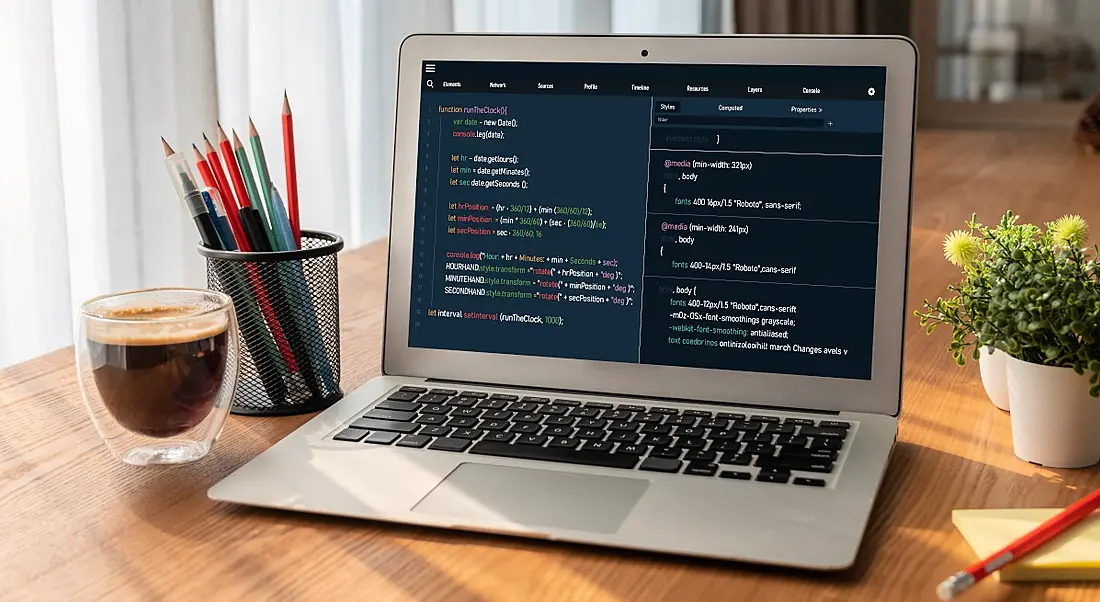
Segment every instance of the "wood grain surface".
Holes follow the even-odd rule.
[[[1100,484],[1100,469],[1046,470],[1013,457],[1009,416],[995,409],[984,396],[975,366],[957,369],[944,350],[947,332],[928,337],[910,319],[906,338],[904,402],[899,440],[856,567],[844,573],[823,574],[388,525],[219,505],[206,499],[207,488],[309,418],[232,418],[210,457],[189,466],[166,469],[130,468],[110,458],[88,419],[76,386],[71,350],[64,350],[0,371],[0,600],[139,600],[602,601],[932,601],[935,583],[974,559],[949,520],[952,508],[1064,506]],[[1079,155],[1068,138],[1057,134],[925,131],[918,134],[908,311],[939,293],[956,272],[941,258],[940,239],[975,211],[988,222],[1010,207],[1029,221],[1049,220],[1065,212],[1079,212],[1100,228],[1100,158]],[[379,372],[386,247],[377,243],[341,256],[344,388],[348,390]],[[1100,588],[1086,585],[1007,585],[987,581],[965,598],[969,601],[1010,600],[1086,601],[1100,599]]]

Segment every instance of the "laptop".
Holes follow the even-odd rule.
[[[821,570],[843,569],[853,564],[896,438],[900,410],[917,57],[913,43],[902,37],[702,37],[415,35],[403,41],[400,56],[382,372],[209,489],[211,499],[265,508]]]

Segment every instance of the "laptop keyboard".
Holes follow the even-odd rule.
[[[633,404],[617,404],[477,391],[407,386],[399,388],[332,437],[336,441],[417,448],[459,453],[685,475],[823,487],[846,446],[851,423],[841,421],[687,409]]]

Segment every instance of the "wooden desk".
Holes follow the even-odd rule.
[[[842,574],[816,574],[563,545],[248,509],[215,504],[206,498],[206,488],[305,421],[308,417],[269,419],[233,417],[211,457],[194,465],[164,470],[127,467],[109,458],[88,420],[75,383],[70,350],[60,351],[0,372],[0,599],[163,600],[256,600],[637,601],[868,601],[932,600],[935,583],[974,559],[949,522],[952,507],[1063,506],[1100,484],[1100,469],[1048,471],[1014,458],[1008,418],[985,399],[975,368],[957,369],[944,351],[946,332],[929,339],[911,319],[907,333],[904,404],[899,441],[856,568]],[[1100,229],[1100,159],[1078,156],[1066,136],[980,132],[923,132],[918,136],[909,306],[940,292],[955,272],[940,257],[943,232],[960,226],[973,210],[990,222],[1009,206],[1031,221],[1051,219],[1066,211],[1080,212]],[[379,372],[385,246],[374,244],[343,256],[344,387],[349,390]],[[1097,600],[1100,590],[1091,587],[1000,586],[989,580],[965,600]]]

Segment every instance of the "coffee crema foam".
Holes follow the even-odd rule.
[[[191,318],[187,317],[217,309],[214,305],[164,306],[148,305],[139,307],[105,308],[95,313],[86,325],[86,339],[105,344],[137,346],[170,345],[212,338],[226,331],[228,327],[228,314],[223,312]]]

